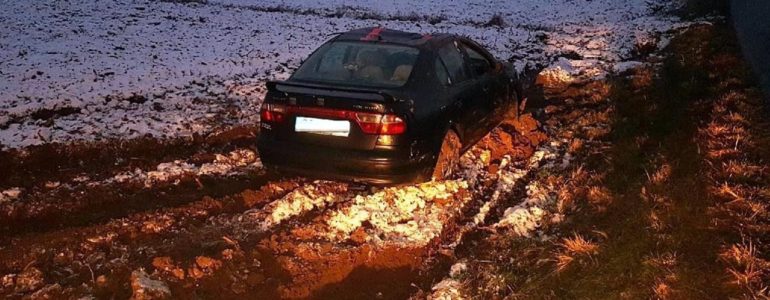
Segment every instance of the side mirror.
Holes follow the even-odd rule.
[[[502,63],[500,62],[496,62],[494,66],[494,69],[496,73],[499,73],[503,71],[504,69],[504,67]]]

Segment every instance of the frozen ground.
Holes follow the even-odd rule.
[[[498,58],[514,60],[518,66],[542,67],[566,55],[579,72],[601,75],[603,70],[613,70],[614,63],[634,59],[638,46],[657,45],[660,34],[678,26],[678,19],[664,15],[673,5],[669,0],[548,0],[491,1],[461,0],[412,2],[399,0],[383,1],[282,1],[212,0],[207,4],[185,4],[157,1],[2,1],[0,43],[0,148],[16,148],[45,143],[134,137],[146,135],[169,138],[209,133],[228,126],[249,125],[255,123],[265,79],[285,78],[301,59],[335,33],[359,27],[380,25],[396,29],[421,32],[449,32],[467,35],[489,47]]]

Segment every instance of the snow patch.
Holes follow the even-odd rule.
[[[139,269],[131,272],[131,277],[132,299],[166,299],[171,298],[171,290],[165,282],[158,280],[151,279],[144,269]]]
[[[573,67],[571,61],[565,58],[559,58],[559,60],[540,71],[536,79],[536,84],[540,85],[548,89],[564,89],[578,79],[574,78],[579,75],[579,71]]]
[[[462,285],[463,284],[459,281],[451,278],[447,278],[432,287],[432,294],[427,298],[433,300],[447,300],[466,299],[466,298],[461,291]]]
[[[531,237],[540,227],[544,218],[549,215],[553,207],[557,200],[557,196],[549,187],[544,185],[541,181],[533,180],[527,184],[526,189],[527,198],[519,204],[506,209],[503,216],[499,222],[493,225],[495,228],[506,228],[512,230],[515,234],[525,237]],[[533,157],[540,157],[542,161],[540,168],[541,171],[547,171],[562,170],[568,167],[570,163],[571,157],[565,150],[564,144],[558,141],[553,141],[548,145],[544,146],[533,155]]]
[[[384,189],[373,194],[365,196],[355,196],[352,205],[341,210],[334,212],[328,220],[326,225],[331,229],[327,237],[333,240],[344,240],[349,238],[351,233],[362,226],[366,222],[372,227],[370,230],[376,242],[388,242],[415,245],[425,245],[440,234],[443,228],[443,221],[447,214],[446,206],[439,202],[450,201],[466,202],[468,197],[458,197],[459,191],[468,189],[468,183],[463,180],[452,180],[440,182],[430,182],[414,186],[390,188]]]
[[[410,186],[385,188],[368,195],[357,195],[349,205],[331,213],[326,222],[326,231],[322,237],[335,241],[343,241],[351,238],[351,232],[364,228],[374,244],[391,244],[403,247],[422,247],[440,235],[449,219],[457,214],[471,199],[480,182],[488,177],[486,170],[490,162],[490,151],[474,147],[460,158],[460,168],[457,172],[458,179],[424,183]]]
[[[467,298],[461,293],[462,284],[460,281],[462,276],[467,272],[468,268],[467,261],[462,259],[450,267],[449,277],[444,279],[440,282],[432,287],[432,294],[427,298],[429,299],[444,300],[463,299]]]
[[[613,65],[630,57],[638,40],[660,35],[659,46],[665,46],[669,31],[687,25],[673,16],[657,13],[655,8],[677,6],[678,0],[604,0],[582,1],[577,5],[571,0],[521,0],[512,5],[505,0],[379,1],[343,0],[212,0],[202,5],[186,5],[161,1],[145,2],[106,0],[95,6],[91,0],[71,0],[64,4],[48,1],[8,1],[0,14],[3,30],[0,34],[0,141],[1,147],[17,148],[45,143],[114,138],[132,138],[149,135],[161,138],[173,138],[210,133],[229,126],[252,125],[258,120],[258,111],[267,79],[284,78],[312,51],[330,38],[330,33],[377,25],[394,29],[427,33],[446,32],[468,36],[489,48],[497,58],[511,61],[520,70],[556,64],[552,70],[555,78],[566,81],[575,76],[574,71],[586,76],[612,70]],[[495,15],[502,16],[504,26],[484,26]],[[310,13],[298,14],[293,7]]]
[[[14,187],[0,192],[0,203],[9,202],[17,199],[21,196],[22,192],[22,189],[18,187]]]
[[[536,206],[531,207],[514,207],[506,209],[506,210],[502,219],[496,226],[508,227],[512,229],[516,234],[527,237],[530,237],[530,233],[540,227],[540,221],[545,214],[543,210]]]
[[[261,215],[265,215],[264,219],[261,223],[260,227],[262,231],[266,231],[283,222],[284,221],[315,209],[323,208],[331,204],[340,202],[349,198],[343,193],[324,192],[317,187],[324,181],[317,181],[312,184],[305,185],[301,188],[293,191],[278,200],[271,203],[264,208],[250,212],[247,214]]]
[[[621,62],[616,64],[613,68],[613,72],[617,74],[621,74],[633,69],[639,68],[639,67],[644,65],[644,63],[643,62],[635,61],[628,61],[624,62]]]
[[[461,260],[450,267],[450,273],[449,273],[451,278],[458,278],[466,272],[467,272],[468,268],[467,263],[465,260]]]
[[[148,188],[156,184],[173,181],[177,181],[186,176],[199,176],[208,175],[229,176],[242,174],[250,170],[255,170],[262,167],[261,163],[254,151],[249,149],[237,149],[225,155],[220,154],[216,154],[214,161],[210,163],[205,163],[199,166],[180,160],[176,160],[172,162],[161,163],[152,171],[143,171],[140,169],[130,172],[122,173],[114,176],[110,181],[121,183],[132,182],[141,182]]]

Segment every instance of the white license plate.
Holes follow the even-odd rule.
[[[297,117],[295,124],[295,132],[304,132],[325,135],[348,137],[350,130],[350,121],[333,120],[304,117]]]

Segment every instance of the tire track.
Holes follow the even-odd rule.
[[[104,298],[125,298],[132,293],[128,283],[134,275],[149,271],[152,278],[159,278],[179,297],[209,295],[213,297],[306,297],[316,295],[336,295],[374,271],[390,274],[379,279],[391,278],[390,283],[378,279],[373,284],[390,295],[407,295],[413,292],[410,282],[418,279],[424,264],[431,261],[440,242],[453,234],[458,221],[471,214],[487,200],[497,178],[489,176],[498,170],[502,152],[510,155],[511,147],[529,139],[512,140],[512,134],[499,132],[464,156],[465,170],[458,179],[409,186],[355,191],[349,184],[325,181],[308,182],[296,179],[269,181],[257,191],[250,190],[217,199],[208,197],[180,206],[139,213],[102,224],[20,236],[9,239],[9,246],[0,248],[0,270],[9,284],[0,290],[0,295],[25,295],[30,290],[48,291],[59,285],[56,296],[69,297],[88,295]],[[25,278],[29,272],[46,275],[35,288],[20,287],[16,278]],[[361,290],[361,296],[371,295],[372,290]]]
[[[222,197],[242,191],[249,187],[263,185],[276,176],[262,172],[261,164],[253,151],[245,149],[238,149],[227,154],[206,154],[211,157],[208,163],[191,158],[162,163],[152,170],[116,173],[113,177],[95,181],[74,178],[63,184],[57,182],[48,189],[24,194],[16,199],[0,202],[0,241],[15,236],[26,233],[50,231],[71,226],[84,226],[126,216],[133,213],[175,206],[196,201],[204,196]]]
[[[146,247],[150,245],[161,245],[174,238],[181,241],[183,233],[194,232],[216,223],[213,219],[231,218],[247,210],[261,207],[286,195],[303,184],[302,180],[291,179],[268,183],[257,190],[246,190],[238,194],[217,199],[205,196],[200,200],[181,206],[140,213],[123,218],[115,219],[103,224],[98,224],[85,227],[76,227],[38,234],[31,234],[13,238],[0,249],[0,271],[7,273],[23,270],[28,264],[45,265],[48,260],[52,260],[51,253],[68,253],[81,258],[96,254],[112,256],[112,258],[122,258],[117,253],[130,255],[131,247]],[[63,266],[54,262],[54,268]]]

